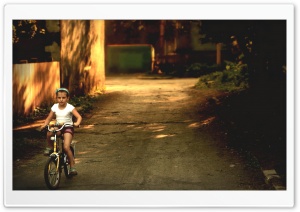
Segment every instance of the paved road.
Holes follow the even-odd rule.
[[[96,103],[92,115],[83,120],[82,127],[76,130],[76,164],[78,171],[78,175],[70,180],[63,176],[59,190],[266,190],[270,189],[265,183],[261,170],[251,167],[239,153],[232,149],[228,148],[221,138],[225,137],[220,133],[205,129],[214,120],[214,116],[210,114],[199,114],[195,112],[200,104],[206,104],[207,100],[217,94],[213,92],[193,91],[192,87],[198,79],[154,79],[135,77],[130,77],[107,77],[106,82],[107,91],[103,100]],[[43,177],[43,167],[47,157],[38,154],[33,157],[15,162],[13,170],[13,190],[47,190]]]

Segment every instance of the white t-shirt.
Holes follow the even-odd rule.
[[[73,124],[72,117],[73,116],[72,112],[75,107],[72,105],[68,103],[67,104],[65,108],[61,110],[58,106],[59,106],[58,102],[51,107],[51,110],[55,113],[56,117],[56,121],[60,123],[64,123]]]

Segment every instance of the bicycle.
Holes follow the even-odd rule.
[[[44,168],[44,179],[46,184],[48,188],[53,190],[58,188],[60,183],[62,170],[64,170],[64,173],[67,178],[71,178],[74,176],[70,174],[69,169],[70,171],[70,166],[67,155],[64,151],[63,146],[64,142],[63,135],[62,133],[59,137],[57,133],[67,126],[72,126],[72,125],[64,123],[54,123],[52,120],[47,127],[49,132],[53,132],[54,135],[50,138],[53,142],[54,146],[53,151],[49,156]],[[70,148],[72,152],[74,160],[75,160],[75,143],[72,142]]]

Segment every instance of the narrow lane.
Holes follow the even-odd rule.
[[[198,117],[196,117],[193,105],[195,101],[194,96],[190,96],[187,91],[195,85],[198,79],[147,79],[122,77],[107,79],[107,95],[111,96],[110,101],[99,105],[93,116],[86,122],[91,128],[82,129],[78,135],[78,168],[83,164],[92,168],[94,172],[90,173],[88,169],[83,168],[82,173],[78,178],[77,189],[140,190],[263,190],[267,188],[260,170],[254,170],[244,163],[243,158],[236,152],[225,145],[219,137],[206,131]],[[89,184],[86,180],[79,180],[81,176],[85,176],[86,174],[92,174],[93,184]],[[196,101],[206,101],[210,93],[203,93],[203,97]],[[92,139],[88,139],[91,135]]]
[[[198,79],[149,79],[134,77],[115,77],[106,79],[107,94],[104,101],[95,104],[95,108],[90,118],[84,119],[82,128],[76,129],[76,165],[79,174],[70,181],[63,176],[59,190],[265,190],[269,189],[266,185],[261,171],[248,166],[242,156],[232,149],[228,148],[217,132],[206,131],[205,126],[214,117],[206,117],[202,120],[195,112],[195,107],[200,102],[204,103],[213,93],[198,92],[196,96],[188,92],[196,83]],[[25,164],[14,166],[14,190],[39,190],[46,189],[42,177],[44,156],[37,155]],[[24,169],[32,171],[24,173]]]

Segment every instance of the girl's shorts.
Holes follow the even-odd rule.
[[[74,133],[74,128],[72,127],[65,127],[62,132],[63,134],[66,133],[70,133],[73,137]]]

